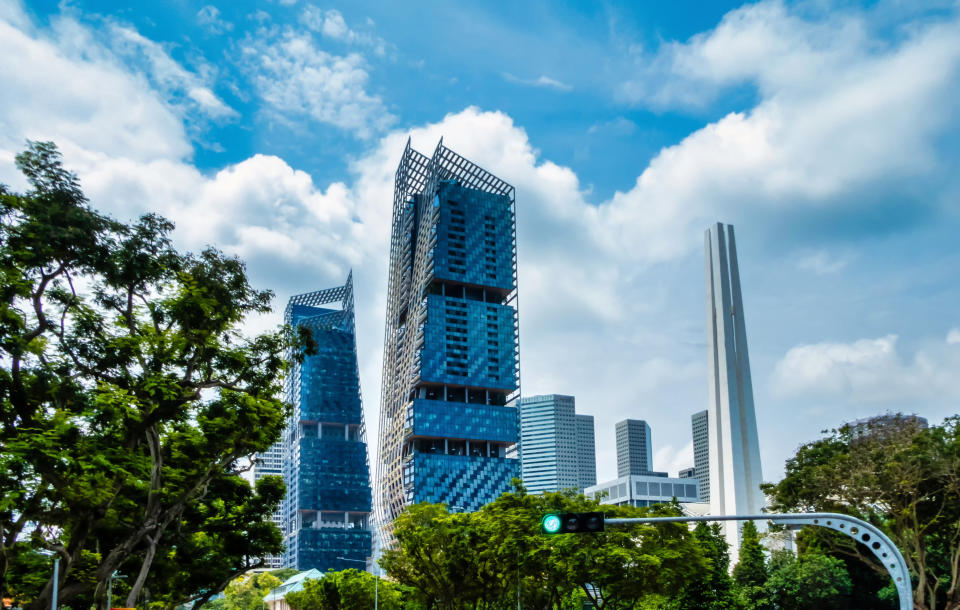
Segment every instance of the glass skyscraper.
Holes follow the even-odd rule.
[[[575,414],[575,397],[562,395],[541,395],[521,398],[519,402],[522,476],[524,486],[531,493],[552,492],[575,488],[582,493],[585,488],[596,484],[594,416]]]
[[[518,439],[516,401],[519,391],[517,289],[514,188],[441,144],[430,158],[414,150],[408,142],[396,174],[393,211],[381,400],[378,460],[378,516],[389,541],[389,524],[409,504],[423,501],[445,503],[454,510],[472,511],[497,498],[520,473],[518,460],[506,456]]]
[[[283,472],[288,491],[282,507],[286,546],[282,565],[300,570],[318,569],[322,572],[358,567],[358,562],[370,558],[372,537],[369,525],[372,500],[356,351],[352,273],[343,286],[291,297],[285,311],[285,323],[308,329],[316,343],[316,354],[306,355],[299,364],[290,353],[292,365],[286,383],[286,398],[293,406],[293,413],[286,430]]]
[[[649,425],[643,420],[626,419],[615,424],[618,465],[618,477],[626,477],[630,475],[643,475],[652,471],[652,454],[651,431]]]

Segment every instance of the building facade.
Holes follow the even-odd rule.
[[[575,414],[576,430],[576,449],[578,477],[577,487],[582,492],[588,487],[596,484],[597,480],[596,471],[596,450],[594,416],[584,414]]]
[[[359,380],[355,333],[352,274],[342,286],[292,297],[286,307],[285,323],[309,330],[316,344],[316,353],[307,355],[299,363],[289,354],[292,365],[286,383],[286,398],[294,408],[285,433],[286,451],[283,470],[287,491],[283,505],[286,548],[282,565],[300,570],[341,570],[356,566],[371,555],[371,535],[370,520],[372,499]]]
[[[708,382],[708,439],[711,513],[716,515],[759,514],[766,502],[760,488],[762,475],[745,325],[745,320],[733,226],[716,223],[705,232],[706,257]],[[739,556],[739,530],[735,522],[725,522],[723,526],[733,561]]]
[[[510,489],[510,480],[520,476],[519,461],[506,456],[519,440],[516,401],[519,394],[519,372],[514,188],[441,144],[430,158],[411,148],[409,140],[396,173],[390,255],[377,465],[377,507],[386,545],[390,541],[390,524],[407,504],[425,501],[445,503],[456,510],[474,511]]]
[[[255,482],[268,475],[283,477],[283,464],[286,451],[286,442],[282,438],[265,452],[258,454],[253,467],[254,480]],[[272,520],[283,533],[285,530],[285,521],[283,504],[282,503],[272,515]],[[276,569],[283,567],[283,555],[270,555],[265,557],[265,568]]]
[[[615,428],[616,432],[617,459],[618,465],[618,477],[625,477],[631,475],[639,475],[651,472],[652,468],[652,451],[651,430],[648,424],[643,420],[626,419],[617,423]]]
[[[649,506],[654,504],[671,502],[675,498],[680,502],[690,503],[699,501],[698,483],[697,479],[668,477],[664,475],[647,474],[645,475],[629,475],[586,488],[585,495],[592,499],[597,499],[604,504],[639,506]]]
[[[581,492],[588,486],[596,483],[596,474],[593,417],[575,414],[575,397],[560,395],[541,395],[521,398],[519,402],[520,420],[521,477],[526,488],[530,493],[554,492],[566,489],[576,489]]]
[[[694,476],[698,479],[701,501],[710,502],[710,475],[709,432],[708,411],[704,410],[691,415],[692,439],[694,454]]]

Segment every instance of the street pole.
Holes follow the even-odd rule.
[[[52,595],[51,610],[57,610],[58,594],[59,568],[59,564],[60,560],[59,556],[54,556],[54,569],[53,584]]]
[[[51,610],[57,610],[58,598],[59,568],[59,564],[60,558],[55,552],[44,549],[38,549],[39,553],[46,556],[52,556],[54,559],[54,567],[52,589],[52,593]]]

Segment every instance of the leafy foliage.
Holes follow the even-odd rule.
[[[774,497],[774,511],[835,511],[859,517],[882,529],[902,551],[914,581],[914,604],[918,608],[955,610],[960,607],[960,451],[960,417],[949,417],[942,425],[926,428],[910,417],[890,416],[875,419],[869,426],[846,426],[817,441],[804,445],[787,464],[785,477],[779,484],[766,486],[766,492]],[[864,547],[843,536],[821,536],[820,540],[831,553],[840,553],[871,565],[883,577],[886,571]]]
[[[775,551],[771,557],[769,577],[763,588],[765,600],[769,607],[779,610],[844,610],[851,607],[848,599],[852,589],[852,583],[841,560],[817,553],[807,553],[797,557],[788,551]]]
[[[293,610],[368,610],[376,605],[385,610],[397,610],[411,606],[403,604],[401,587],[389,581],[377,578],[372,574],[351,569],[338,572],[328,572],[322,579],[305,581],[302,591],[288,593],[284,598]]]
[[[130,576],[126,606],[132,606],[147,590],[152,601],[172,605],[214,594],[239,573],[261,564],[257,557],[281,550],[280,534],[267,518],[283,494],[280,480],[263,479],[254,491],[239,477],[244,463],[278,439],[287,414],[278,380],[286,365],[281,354],[295,339],[284,332],[244,337],[238,327],[247,315],[269,311],[271,293],[250,287],[242,262],[209,248],[198,254],[180,253],[170,243],[171,222],[148,214],[129,226],[97,213],[88,204],[75,176],[63,168],[58,151],[52,143],[31,143],[16,163],[31,183],[31,191],[18,195],[0,186],[0,523],[0,589],[36,609],[48,605],[53,582],[47,580],[39,590],[21,569],[38,549],[52,549],[61,559],[60,602],[75,607],[104,604],[108,578],[116,569]]]
[[[394,580],[410,587],[422,605],[439,608],[516,608],[518,596],[523,607],[571,608],[585,597],[598,608],[634,608],[650,598],[674,595],[692,583],[707,564],[703,551],[684,524],[614,528],[598,534],[545,536],[539,532],[540,519],[547,511],[584,512],[601,509],[598,503],[578,495],[557,493],[529,496],[520,486],[515,493],[505,494],[476,513],[449,513],[444,505],[413,504],[394,523],[395,548],[386,552],[380,563]],[[637,516],[653,514],[676,514],[676,507],[657,509],[602,506],[608,516]]]

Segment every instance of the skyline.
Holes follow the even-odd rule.
[[[436,57],[438,47],[395,35],[404,27],[362,3],[352,7],[267,5],[279,39],[307,41],[270,65],[335,65],[342,59],[355,86],[322,106],[302,106],[307,88],[274,92],[268,66],[251,61],[242,80],[223,49],[256,47],[244,6],[203,11],[212,4],[177,4],[165,19],[80,1],[62,12],[50,3],[0,3],[0,45],[7,57],[0,141],[0,182],[23,188],[11,161],[27,138],[56,140],[94,205],[124,220],[154,209],[176,221],[178,244],[195,250],[209,242],[246,260],[256,286],[275,289],[274,313],[251,327],[278,324],[286,298],[315,285],[333,285],[355,269],[361,377],[369,433],[376,434],[393,170],[409,134],[415,147],[430,149],[438,139],[517,187],[523,394],[569,394],[597,421],[598,480],[614,479],[613,425],[622,418],[646,419],[655,431],[654,469],[671,471],[693,464],[688,418],[707,401],[699,233],[714,221],[736,224],[765,478],[776,480],[796,446],[848,420],[898,410],[938,421],[957,410],[960,334],[955,277],[959,182],[955,175],[960,30],[956,6],[897,7],[892,3],[803,5],[768,3],[705,10],[681,29],[665,15],[655,15],[650,28],[624,7],[607,7],[616,18],[588,17],[585,37],[619,22],[631,67],[620,83],[585,92],[604,70],[579,80],[561,69],[566,50],[551,64],[544,49],[564,31],[571,38],[586,9],[541,10],[541,33],[523,36],[509,48],[532,47],[529,63],[505,61],[500,50],[483,66],[466,52],[440,61],[429,97],[386,76],[377,48],[411,64]],[[507,19],[472,7],[455,21],[479,14],[486,29]],[[366,99],[366,122],[337,111]],[[597,41],[584,48],[589,59],[605,47]],[[596,39],[620,49],[610,35]]]

